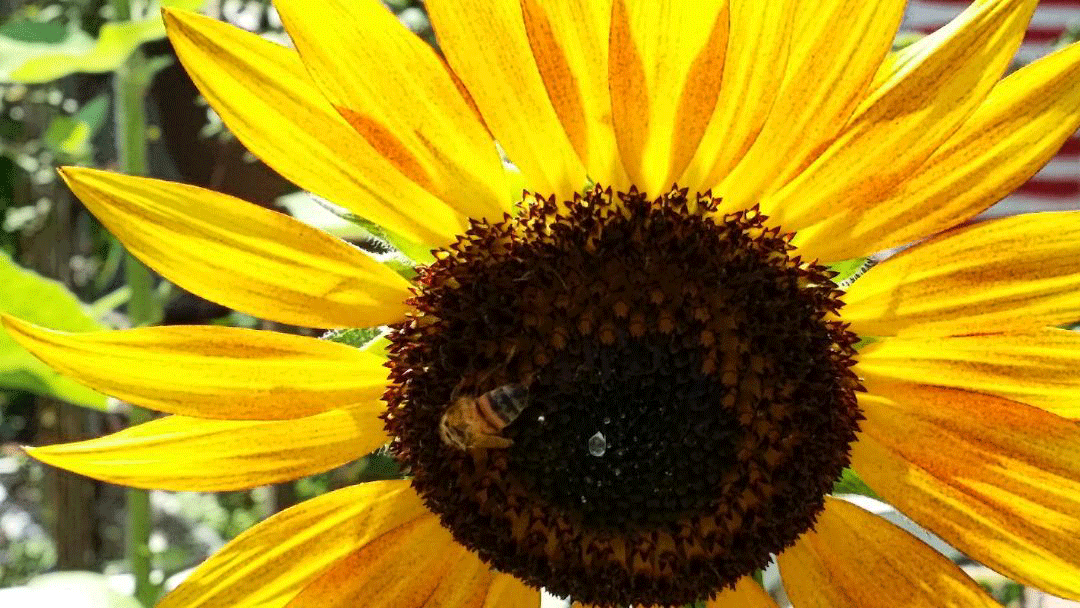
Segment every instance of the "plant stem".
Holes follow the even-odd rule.
[[[141,49],[136,49],[125,63],[118,68],[114,75],[115,111],[119,163],[125,172],[136,175],[146,174],[148,165],[146,141],[147,121],[144,103],[144,96],[149,85],[145,67],[146,59]]]
[[[130,294],[126,308],[129,321],[132,326],[136,327],[152,323],[158,320],[157,307],[157,300],[154,289],[153,279],[148,269],[138,260],[128,253],[125,258],[125,281],[130,290]]]
[[[123,172],[132,175],[145,175],[148,168],[146,140],[147,122],[144,101],[150,78],[145,67],[147,59],[138,48],[114,74],[114,92],[116,139],[119,163]],[[147,608],[155,603],[157,591],[151,581],[151,553],[149,547],[151,528],[151,511],[148,491],[128,488],[126,496],[127,504],[127,524],[126,553],[135,582],[135,598]],[[128,253],[125,259],[125,278],[131,295],[126,307],[131,326],[144,325],[155,321],[158,317],[152,276],[147,268]],[[129,0],[111,0],[117,22],[132,19]],[[132,406],[129,423],[134,425],[150,420],[150,414],[144,409]]]
[[[129,487],[126,491],[127,517],[126,551],[135,581],[134,597],[144,606],[150,607],[156,602],[158,591],[150,580],[151,568],[151,552],[149,546],[149,540],[151,532],[151,510],[149,492]],[[148,421],[150,417],[149,412],[133,405],[129,417],[129,424],[134,425]]]
[[[127,510],[127,537],[126,552],[135,582],[135,597],[146,607],[152,606],[156,601],[157,591],[150,580],[151,566],[151,553],[149,547],[149,539],[151,531],[151,516],[149,494],[146,490],[128,488],[126,492]],[[126,270],[128,286],[131,290],[131,298],[128,303],[129,316],[133,325],[142,325],[146,322],[136,322],[137,314],[152,310],[153,303],[136,294],[153,294],[141,285],[151,286],[149,271],[128,253]],[[129,425],[133,426],[151,420],[150,412],[140,407],[130,404]],[[140,301],[145,305],[139,306]]]

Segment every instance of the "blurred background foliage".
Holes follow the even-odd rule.
[[[288,42],[269,0],[0,0],[0,310],[50,328],[79,331],[153,324],[219,324],[298,332],[304,330],[263,322],[204,300],[141,269],[64,187],[54,168],[68,164],[100,167],[185,182],[224,192],[294,216],[377,251],[382,246],[370,229],[334,215],[256,160],[231,136],[180,67],[165,37],[159,11],[162,4],[199,11],[275,40]],[[299,501],[360,481],[398,477],[395,462],[381,451],[327,473],[246,492],[203,494],[127,490],[38,465],[19,451],[19,444],[41,445],[96,437],[147,419],[149,415],[60,376],[21,349],[0,329],[0,606],[39,604],[125,608],[151,605],[188,571],[229,540],[258,521]],[[407,27],[434,44],[429,22],[420,0],[384,0]],[[1006,606],[1027,605],[1022,587],[966,563]],[[873,493],[852,473],[837,484],[837,492],[873,497]],[[371,331],[338,332],[326,338],[356,344],[378,337]],[[766,587],[777,588],[776,573],[764,573]],[[919,37],[904,34],[896,43],[903,47]]]
[[[150,276],[149,302],[137,301],[141,285],[132,282],[125,251],[68,192],[54,169],[67,164],[93,166],[187,182],[227,193],[294,215],[344,238],[371,240],[368,230],[332,215],[255,159],[228,133],[176,61],[159,15],[161,5],[197,10],[284,43],[281,23],[268,1],[131,0],[0,0],[0,311],[55,329],[85,331],[148,324],[212,323],[300,332],[231,311]],[[41,466],[22,455],[19,444],[38,445],[100,436],[145,418],[145,414],[54,373],[0,332],[0,606],[56,601],[73,606],[146,606],[220,546],[256,522],[299,501],[360,481],[398,476],[396,465],[380,452],[334,471],[277,486],[221,494],[149,493],[142,527],[129,517],[141,494]],[[422,4],[406,0],[387,4],[417,33],[433,40]],[[129,544],[133,535],[148,559],[140,569]],[[131,115],[136,119],[141,150],[131,150]],[[367,333],[334,337],[348,342],[372,338]],[[141,100],[136,108],[124,107],[125,95]]]

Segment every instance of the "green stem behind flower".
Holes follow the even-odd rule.
[[[151,76],[142,51],[137,49],[114,74],[114,98],[118,157],[122,172],[132,175],[145,175],[148,167],[146,140],[147,123],[144,98]],[[126,552],[135,581],[135,597],[145,606],[152,606],[157,598],[157,590],[150,580],[151,568],[151,552],[149,546],[151,527],[151,512],[149,495],[145,490],[127,489],[127,531]],[[143,264],[129,254],[125,260],[125,274],[130,293],[127,310],[131,326],[145,325],[159,318],[151,273]],[[116,21],[130,20],[132,16],[129,0],[112,0]],[[150,413],[133,405],[129,420],[131,426],[150,420]]]
[[[144,606],[152,606],[157,599],[158,591],[150,579],[151,569],[151,552],[149,546],[149,540],[151,532],[151,511],[149,493],[145,490],[129,488],[126,491],[127,515],[127,528],[126,553],[135,581],[135,598]],[[149,420],[150,416],[148,410],[133,406],[128,420],[132,426]]]

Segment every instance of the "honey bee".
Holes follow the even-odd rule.
[[[446,445],[462,450],[478,448],[489,449],[504,449],[512,445],[512,441],[500,435],[503,429],[515,420],[528,405],[529,397],[528,383],[502,385],[478,396],[465,396],[453,398],[442,417],[439,426],[440,436]]]

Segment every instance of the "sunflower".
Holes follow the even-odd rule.
[[[794,606],[992,606],[992,600],[952,562],[885,520],[829,494],[849,466],[883,499],[972,558],[1025,585],[1080,600],[1080,339],[1056,326],[1080,319],[1080,213],[1061,212],[966,223],[1033,175],[1080,125],[1080,46],[1071,45],[1004,78],[1037,0],[978,0],[951,23],[902,51],[889,52],[904,11],[904,0],[496,0],[427,2],[442,55],[403,28],[377,0],[277,1],[296,51],[194,13],[165,12],[170,39],[186,69],[230,129],[255,155],[296,184],[359,215],[414,261],[397,267],[283,215],[201,188],[86,169],[61,171],[73,191],[134,254],[176,284],[235,309],[282,323],[316,328],[389,327],[385,341],[370,348],[288,334],[223,327],[155,327],[67,335],[5,318],[7,331],[47,363],[98,390],[170,415],[97,440],[27,450],[36,459],[102,480],[138,487],[206,491],[249,488],[328,470],[387,444],[408,478],[347,486],[279,513],[228,543],[161,602],[163,607],[538,606],[540,587],[595,606],[656,605],[773,606],[750,576],[776,557]],[[862,274],[838,275],[837,264],[915,242]]]

